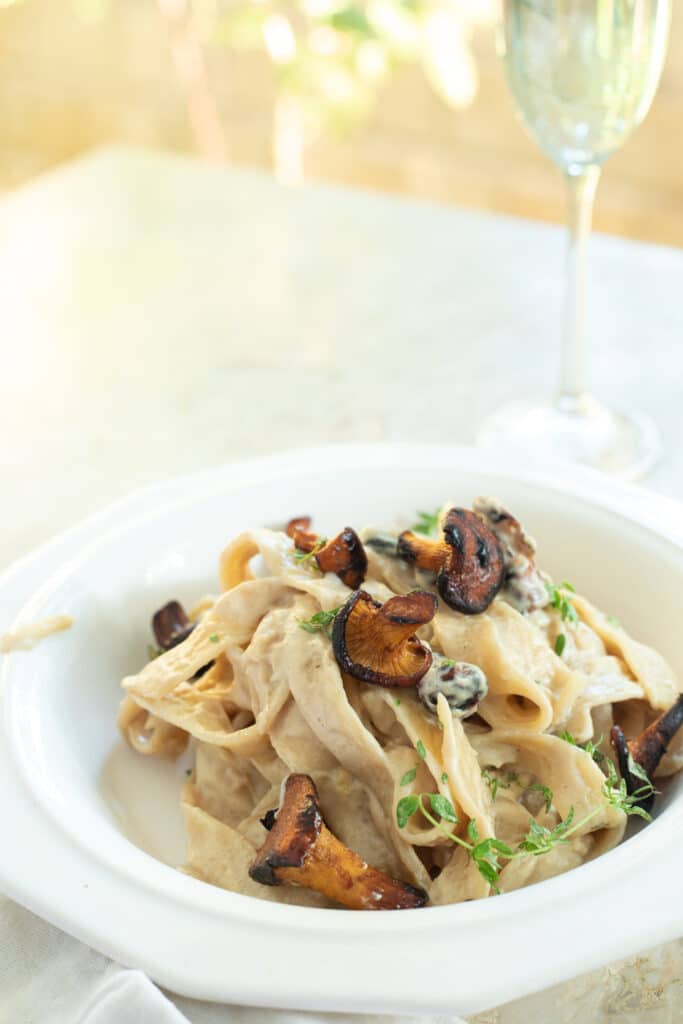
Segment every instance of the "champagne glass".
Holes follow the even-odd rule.
[[[602,164],[621,145],[647,113],[657,88],[665,56],[670,18],[670,0],[503,0],[502,46],[507,78],[520,114],[532,137],[564,174],[568,196],[569,226],[560,388],[554,403],[512,402],[485,420],[477,440],[485,446],[526,448],[547,456],[564,458],[633,479],[647,473],[659,456],[659,436],[654,424],[641,415],[613,413],[585,391],[584,383],[585,346],[583,320],[587,242],[590,232],[593,203]]]

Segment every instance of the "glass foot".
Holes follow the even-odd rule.
[[[522,450],[547,459],[558,459],[591,467],[628,480],[639,479],[651,470],[660,457],[661,449],[658,429],[652,421],[641,415],[627,416],[610,411],[587,394],[579,398],[563,397],[554,405],[516,401],[503,407],[485,420],[477,436],[477,444],[489,448]]]

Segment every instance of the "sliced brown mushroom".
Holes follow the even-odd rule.
[[[285,533],[292,538],[297,549],[305,552],[309,552],[313,551],[318,543],[319,539],[317,534],[311,531],[311,517],[306,516],[292,518],[285,526]]]
[[[177,646],[185,640],[196,627],[196,623],[189,619],[182,605],[178,601],[174,600],[169,602],[155,613],[152,619],[152,628],[157,645],[161,652],[165,652]],[[196,672],[192,679],[198,679],[213,666],[214,661],[210,661]]]
[[[651,782],[659,764],[675,734],[683,724],[683,694],[681,694],[673,705],[646,728],[639,736],[627,741],[623,731],[619,725],[613,725],[610,737],[618,759],[620,773],[626,784],[627,792],[632,795],[645,788],[646,792],[636,803],[647,810],[654,804],[655,792],[649,790],[643,779],[633,771],[633,762],[641,768]]]
[[[167,651],[178,645],[187,638],[195,627],[194,623],[190,621],[182,605],[176,600],[172,600],[165,605],[155,613],[152,619],[152,628],[157,644],[162,651]]]
[[[488,693],[488,680],[482,669],[476,665],[464,662],[457,662],[433,651],[433,659],[431,667],[417,685],[418,696],[428,710],[436,715],[439,693],[444,696],[453,714],[462,719],[475,712],[478,704]]]
[[[336,537],[329,541],[321,539],[318,535],[310,531],[311,521],[310,517],[300,517],[290,520],[284,531],[292,538],[297,549],[312,555],[322,573],[333,572],[351,589],[356,589],[363,583],[367,570],[367,556],[360,538],[352,528],[346,527]]]
[[[394,910],[421,907],[427,902],[427,895],[424,891],[404,882],[392,878],[367,864],[362,858],[343,844],[328,828],[324,822],[315,785],[309,775],[291,774],[285,780],[281,805],[274,819],[269,819],[270,830],[249,871],[250,878],[262,884],[274,886],[284,883],[309,888],[322,894],[332,901],[356,910]]]
[[[496,536],[475,512],[455,507],[449,510],[443,525],[443,540],[432,540],[407,531],[399,536],[398,550],[400,555],[420,568],[436,573],[436,584],[442,599],[451,607],[465,614],[478,614],[486,610],[504,583],[505,577],[505,565],[503,551]]]
[[[431,621],[437,611],[437,601],[434,595],[423,591],[415,591],[403,596],[392,597],[382,605],[364,591],[359,590],[351,596],[335,617],[332,634],[332,643],[335,656],[343,672],[364,682],[387,687],[407,687],[416,685],[429,669],[432,661],[432,651],[414,635],[417,628]]]
[[[500,504],[497,499],[489,497],[478,497],[473,504],[473,510],[486,524],[496,536],[503,550],[505,566],[504,596],[519,612],[527,613],[546,606],[549,600],[546,583],[535,563],[536,546],[534,541],[525,531],[518,520]]]

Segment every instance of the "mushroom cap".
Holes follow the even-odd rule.
[[[681,694],[673,705],[649,725],[639,736],[627,741],[621,728],[617,723],[612,727],[610,738],[617,755],[620,773],[625,782],[628,794],[633,795],[644,788],[643,779],[633,772],[633,761],[642,768],[650,781],[654,778],[655,772],[673,737],[683,724],[683,694]],[[655,795],[654,791],[645,793],[635,803],[648,811],[654,803]]]
[[[276,868],[301,867],[307,855],[319,836],[323,823],[319,807],[316,787],[309,776],[301,774],[290,774],[284,784],[281,806],[274,817],[269,813],[269,823],[263,827],[270,828],[266,840],[260,849],[257,858],[249,870],[250,877],[263,884],[272,886],[280,884],[280,879],[275,875]]]
[[[178,645],[187,638],[195,627],[195,623],[190,621],[182,605],[176,600],[172,600],[157,611],[152,618],[152,628],[158,647],[166,651]]]
[[[455,507],[449,510],[444,523],[444,537],[450,551],[437,576],[437,587],[442,598],[451,607],[464,614],[478,614],[486,610],[502,586],[505,578],[504,554],[498,539],[477,514],[469,510]]]
[[[295,547],[299,550],[307,552],[313,551],[318,541],[318,535],[310,530],[312,520],[310,516],[299,516],[291,519],[286,525],[284,531],[294,541]]]
[[[315,785],[310,775],[292,774],[284,782],[281,805],[275,817],[269,813],[263,827],[271,828],[249,871],[251,879],[266,885],[290,884],[310,888],[347,907],[360,910],[395,910],[422,907],[427,901],[427,894],[422,890],[389,876],[367,864],[361,857],[342,843],[329,829],[324,822]]]
[[[399,537],[397,549],[399,556],[425,570],[435,572],[438,591],[445,603],[462,614],[478,614],[486,610],[505,581],[505,561],[503,549],[497,537],[480,515],[470,510],[454,507],[449,510],[443,524],[443,539],[436,540],[421,536],[410,531],[404,531]]]
[[[416,629],[430,621],[436,613],[438,602],[434,595],[424,591],[415,591],[407,595],[393,597],[382,605],[363,590],[354,593],[336,615],[332,635],[333,651],[343,672],[364,682],[387,687],[407,687],[416,685],[428,670],[432,661],[432,653],[414,634]]]
[[[343,531],[330,541],[319,551],[314,556],[321,571],[336,573],[345,585],[354,590],[360,586],[364,579],[367,571],[368,561],[362,542],[354,530],[346,526]]]

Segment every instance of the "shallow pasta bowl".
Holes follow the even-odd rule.
[[[662,797],[655,821],[609,854],[562,876],[504,896],[448,907],[377,914],[292,907],[251,899],[208,886],[175,870],[185,855],[179,796],[186,764],[151,763],[124,747],[115,726],[121,676],[137,670],[144,660],[150,613],[172,596],[187,602],[216,587],[217,557],[226,540],[242,529],[311,512],[322,533],[349,524],[383,524],[452,498],[466,505],[480,493],[498,494],[538,539],[540,564],[558,578],[567,578],[638,637],[662,651],[683,680],[678,601],[683,589],[683,518],[678,504],[593,474],[533,468],[470,449],[441,446],[362,446],[290,453],[195,474],[140,491],[55,539],[0,577],[0,630],[15,628],[56,613],[70,613],[76,622],[71,630],[3,658],[0,693],[4,735],[0,750],[0,815],[3,825],[0,885],[7,894],[66,931],[124,964],[137,966],[170,990],[204,999],[305,1009],[469,1013],[480,1011],[683,934],[683,904],[676,891],[679,845],[683,837],[683,785],[675,779]]]

